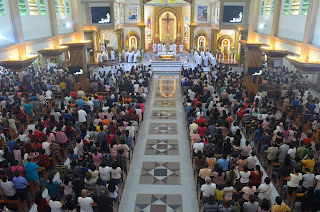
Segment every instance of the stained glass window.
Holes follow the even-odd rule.
[[[18,3],[19,7],[20,15],[24,16],[27,15],[26,3],[25,0],[19,0]]]
[[[59,0],[59,11],[60,15],[65,15],[65,9],[64,0]]]
[[[42,15],[46,15],[46,8],[45,1],[44,0],[40,0],[40,14]]]
[[[55,10],[57,16],[59,13],[59,9],[58,5],[57,0],[54,1],[55,5]]]
[[[69,2],[66,2],[66,11],[67,15],[70,15],[71,13],[70,5]]]
[[[263,15],[264,13],[264,0],[262,0],[261,3],[260,11],[260,15]]]
[[[29,8],[30,15],[39,15],[39,11],[38,4],[37,0],[28,0]]]
[[[276,0],[273,0],[271,8],[271,14],[272,16],[274,12],[275,2]]]
[[[284,9],[283,14],[285,15],[289,15],[290,1],[291,0],[285,0],[284,5]]]
[[[271,0],[267,0],[265,6],[265,13],[266,15],[270,15],[271,11]]]
[[[290,14],[293,15],[297,15],[299,14],[300,4],[300,0],[292,0],[291,9],[291,10]]]
[[[5,14],[4,13],[4,9],[3,0],[0,0],[0,16],[4,16]]]
[[[302,10],[301,14],[303,15],[307,15],[309,6],[309,0],[303,0],[302,5]]]

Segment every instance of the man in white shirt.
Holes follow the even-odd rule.
[[[80,98],[84,98],[85,96],[85,92],[81,90],[83,89],[79,88],[79,91],[77,93],[77,97]]]
[[[182,43],[179,47],[180,53],[183,53],[183,46]]]
[[[51,103],[52,99],[52,96],[53,94],[51,90],[47,90],[46,93],[46,99],[48,102],[48,106],[51,111],[52,108],[52,101]]]
[[[273,190],[273,185],[270,183],[271,181],[269,177],[266,177],[264,181],[265,182],[261,184],[258,188],[258,198],[262,201],[264,199],[270,200],[268,201],[271,202],[270,199],[271,201],[271,194]]]
[[[196,131],[197,133],[198,127],[198,123],[197,125],[196,120],[194,120],[192,124],[189,125],[190,136],[195,133],[193,132]]]
[[[3,175],[2,178],[2,183],[1,181],[0,185],[3,190],[5,194],[8,199],[14,198],[15,193],[16,195],[16,190],[12,181],[8,181],[8,179],[6,175]]]
[[[209,197],[209,196],[213,195],[214,197],[214,193],[216,189],[216,184],[211,182],[211,181],[210,177],[206,177],[205,180],[206,183],[201,186],[201,189],[202,197],[201,197],[204,202],[206,202]]]
[[[48,141],[44,141],[43,143],[42,141],[42,149],[46,150],[45,151],[45,155],[50,155],[51,154],[50,145],[51,145]]]
[[[156,53],[157,51],[157,46],[158,48],[157,44],[154,43],[152,46],[153,48],[153,53]]]
[[[51,212],[62,212],[62,205],[60,201],[56,201],[57,197],[56,195],[52,195],[51,198],[51,200],[49,200],[49,205],[51,209]]]
[[[198,143],[194,143],[193,146],[194,153],[196,153],[196,154],[200,152],[203,153],[204,145],[204,143],[202,142],[196,142]]]
[[[85,189],[84,188],[81,192],[81,197],[78,197],[78,202],[80,206],[80,212],[93,212],[93,209],[91,204],[94,203],[93,199],[91,197],[87,197],[87,190]]]
[[[177,45],[175,43],[171,46],[173,46],[173,52],[177,53],[176,52]]]
[[[162,48],[162,47],[161,43],[158,43],[158,52],[161,52]]]
[[[97,55],[97,59],[98,63],[102,63],[103,61],[103,57],[102,53],[99,52]]]
[[[166,52],[166,46],[163,42],[162,47],[162,52]]]
[[[110,53],[111,57],[111,61],[115,61],[115,51],[112,49]]]
[[[82,109],[84,108],[80,108],[80,110],[78,110],[78,116],[80,125],[81,124],[86,122],[87,113]]]

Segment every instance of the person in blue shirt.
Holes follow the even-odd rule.
[[[71,149],[70,152],[69,158],[71,161],[74,160],[78,159],[78,155],[76,154],[74,154],[74,150]]]
[[[80,98],[76,101],[79,108],[81,108],[84,104],[84,100]]]
[[[16,141],[14,140],[10,140],[13,138],[9,135],[7,135],[8,142],[7,140],[6,144],[8,147],[11,154],[13,154],[13,151],[16,144]]]
[[[221,166],[223,170],[223,172],[227,171],[228,170],[229,160],[230,162],[229,158],[228,158],[226,153],[223,153],[222,158],[217,161],[217,164]]]
[[[38,184],[39,180],[39,177],[38,172],[39,166],[35,163],[31,162],[31,158],[28,158],[28,162],[25,164],[26,174],[26,178],[28,181],[29,182],[34,182]]]
[[[22,203],[26,203],[27,197],[27,191],[26,189],[28,185],[28,181],[23,177],[19,175],[21,175],[21,172],[18,170],[17,169],[14,173],[14,175],[13,182],[16,189],[16,194],[19,199],[20,197],[20,199]]]
[[[298,106],[299,102],[299,100],[297,96],[295,100],[293,100],[291,104],[293,108],[296,108]]]
[[[314,102],[313,102],[309,104],[309,109],[312,114],[316,108],[316,104],[315,106]]]

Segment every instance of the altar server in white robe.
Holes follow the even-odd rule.
[[[106,61],[110,60],[109,59],[108,52],[104,51],[103,50],[102,57],[103,55],[103,60]]]
[[[209,66],[208,61],[209,57],[208,59],[208,56],[205,55],[203,58],[204,66],[207,67]]]
[[[157,51],[157,46],[158,48],[157,44],[154,43],[152,46],[153,46],[153,53],[156,53]]]
[[[162,47],[162,52],[166,52],[166,46],[163,42]]]
[[[174,42],[173,47],[173,52],[175,52],[176,54],[177,50],[176,52],[177,46]]]
[[[182,43],[179,47],[180,53],[183,53],[183,46]]]
[[[136,53],[138,58],[139,57],[141,56],[141,53],[139,49],[138,49]]]
[[[134,51],[133,51],[129,53],[128,59],[128,63],[132,63],[133,61],[134,55]]]
[[[158,52],[161,52],[162,51],[162,47],[161,43],[158,43]]]
[[[173,52],[173,47],[172,42],[169,47],[169,51],[172,52]]]
[[[198,54],[197,50],[196,52],[195,50],[193,57],[194,55],[194,60],[196,61]]]
[[[115,53],[113,49],[112,48],[110,53],[111,57],[111,61],[115,61]]]
[[[196,57],[196,64],[198,65],[202,65],[202,57],[201,56],[197,54]]]
[[[136,63],[137,63],[137,58],[138,52],[136,52],[135,54],[134,52],[134,57],[133,62]]]
[[[128,62],[129,52],[128,50],[127,50],[124,55],[125,59],[125,62]]]
[[[200,54],[203,59],[205,56],[204,50],[203,52],[202,50]]]
[[[103,57],[101,52],[100,51],[97,55],[97,59],[98,63],[102,63],[103,61]]]
[[[216,64],[216,58],[213,56],[212,55],[212,60],[211,64],[212,66],[216,66],[217,62]]]

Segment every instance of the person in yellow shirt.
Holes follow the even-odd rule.
[[[100,122],[98,126],[96,128],[97,132],[106,131],[106,128],[104,127],[102,122]]]
[[[60,82],[61,89],[64,95],[67,95],[66,84],[66,83],[67,82],[64,81]]]
[[[272,208],[271,212],[290,212],[291,210],[286,204],[282,202],[282,198],[279,196],[277,196],[276,199],[276,203]]]
[[[310,155],[306,155],[301,161],[301,162],[303,166],[302,165],[302,170],[305,174],[306,173],[305,170],[307,168],[309,168],[311,173],[314,171],[315,161],[312,154],[308,154]]]
[[[223,201],[225,193],[223,190],[223,185],[219,185],[218,188],[214,191],[216,202],[217,200],[218,204],[221,204]]]

